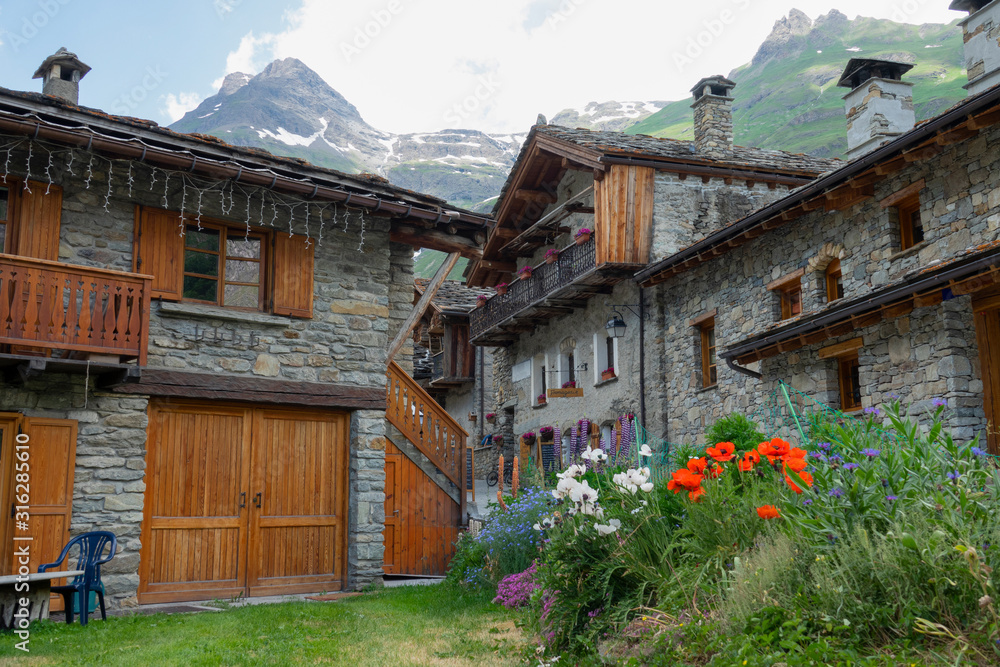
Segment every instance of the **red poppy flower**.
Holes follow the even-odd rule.
[[[722,466],[716,463],[714,463],[706,469],[706,475],[714,479],[720,476],[724,470]]]
[[[809,472],[802,471],[797,473],[807,487],[812,487],[813,479]],[[802,489],[798,487],[796,483],[786,471],[785,480],[796,493],[802,493]]]
[[[742,472],[751,472],[760,460],[760,456],[755,450],[751,450],[744,453],[738,464],[739,468]]]
[[[704,489],[700,486],[694,490],[689,492],[689,499],[693,502],[698,502],[702,496],[706,493]]]
[[[792,459],[785,459],[784,464],[786,471],[789,469],[797,472],[801,472],[806,468],[808,464],[806,460],[798,458]]]
[[[806,451],[800,448],[792,448],[782,457],[786,460],[794,458],[805,459],[807,455]]]
[[[760,518],[765,520],[779,518],[780,514],[777,508],[772,505],[765,505],[757,508],[757,512]]]
[[[705,470],[707,466],[707,461],[705,457],[695,458],[689,459],[686,465],[688,470],[697,474],[702,474]]]
[[[734,456],[735,447],[733,443],[729,442],[720,442],[716,446],[706,448],[706,453],[716,461],[721,462],[726,462],[732,460]]]
[[[685,468],[675,471],[672,475],[672,479],[667,483],[667,488],[675,493],[679,493],[684,490],[692,491],[699,488],[704,477],[700,474],[696,474]]]

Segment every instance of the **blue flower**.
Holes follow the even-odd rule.
[[[834,463],[838,463],[843,461],[843,459],[841,455],[837,454],[833,454],[829,456],[829,462]]]
[[[829,491],[828,494],[833,497],[839,498],[844,495],[844,491],[838,487],[836,487]]]
[[[832,444],[828,442],[821,442],[823,443],[818,443],[817,447],[822,450],[824,451],[828,451],[832,448]]]
[[[879,409],[876,407],[865,407],[863,413],[871,415],[877,417],[879,414]]]
[[[879,456],[881,452],[881,450],[873,448],[866,448],[861,451],[861,455],[862,454],[870,459],[873,459]]]
[[[890,504],[898,499],[898,497],[894,495],[888,495],[887,497],[886,495],[886,499]]]
[[[935,407],[943,407],[947,406],[947,400],[942,398],[934,398],[932,401],[932,405]]]
[[[952,471],[947,473],[947,475],[948,479],[952,481],[957,482],[960,477],[960,473],[957,471]]]
[[[860,467],[860,465],[856,463],[850,462],[852,463],[847,463],[844,465],[844,469],[850,471],[852,471]]]
[[[803,506],[809,506],[813,504],[813,500],[811,498],[807,498],[802,501]]]
[[[988,455],[988,452],[978,447],[971,447],[971,453],[975,456],[980,457]]]
[[[809,456],[813,458],[818,460],[825,459],[825,457],[823,453],[819,451],[814,451],[809,453]]]

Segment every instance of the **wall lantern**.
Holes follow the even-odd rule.
[[[614,338],[620,338],[624,337],[626,329],[626,324],[621,313],[617,311],[613,311],[606,324],[606,327],[609,337]]]

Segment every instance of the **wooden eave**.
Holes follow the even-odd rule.
[[[984,128],[1000,122],[1000,108],[994,108],[1000,98],[999,86],[919,126],[907,134],[827,175],[774,203],[637,273],[634,279],[646,288],[662,283],[788,222],[796,219],[807,212],[822,209],[827,211],[844,210],[874,197],[874,185],[911,164],[937,155],[945,146],[974,137]]]

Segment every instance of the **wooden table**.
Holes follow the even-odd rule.
[[[28,591],[17,592],[15,586],[25,578],[14,575],[0,576],[0,629],[13,629],[15,621],[14,614],[18,606],[18,599],[26,597],[29,601],[29,621],[49,618],[50,588],[53,579],[72,578],[84,574],[84,570],[70,570],[39,573],[32,573],[27,575]]]

